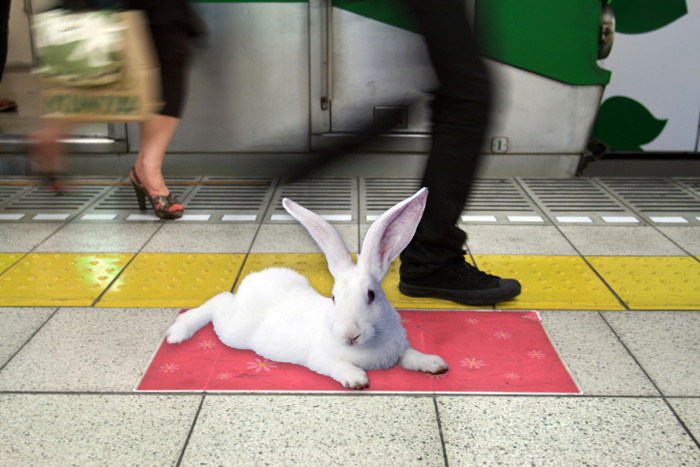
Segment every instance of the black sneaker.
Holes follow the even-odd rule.
[[[457,257],[450,261],[434,272],[426,276],[407,280],[401,278],[398,289],[405,295],[412,297],[428,297],[448,300],[467,305],[488,305],[512,299],[521,293],[521,285],[516,279],[505,279],[485,273],[466,262],[463,257]]]

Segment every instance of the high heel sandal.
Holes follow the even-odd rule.
[[[130,171],[130,179],[133,187],[136,194],[140,210],[147,210],[145,198],[148,198],[155,211],[156,215],[160,218],[165,219],[176,219],[181,217],[185,208],[176,197],[171,193],[167,195],[159,195],[151,196],[146,189],[137,176],[134,167]]]

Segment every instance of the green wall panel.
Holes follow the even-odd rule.
[[[477,2],[476,23],[475,27],[482,53],[487,57],[573,85],[593,85],[608,84],[611,73],[597,66],[598,39],[601,9],[600,0],[569,0],[563,1],[541,0],[483,0]]]

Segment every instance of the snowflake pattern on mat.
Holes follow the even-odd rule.
[[[232,374],[227,372],[224,372],[217,375],[216,378],[222,380],[227,380],[231,378],[232,376]]]
[[[465,319],[465,322],[470,325],[474,325],[479,323],[479,320],[475,318],[469,318]]]
[[[407,318],[403,318],[403,316],[401,320],[402,325],[403,325],[407,324],[411,322],[411,320]]]
[[[264,369],[267,372],[271,372],[270,368],[277,368],[277,366],[272,362],[266,359],[261,360],[256,357],[255,362],[247,362],[249,366],[246,368],[249,370],[253,370],[257,373]]]
[[[174,363],[167,363],[165,364],[160,366],[160,370],[164,373],[172,373],[178,370],[179,370],[179,365]]]
[[[465,367],[466,367],[470,370],[475,369],[479,369],[483,366],[485,366],[485,364],[482,360],[478,360],[475,358],[464,358],[466,359],[460,361],[460,364]]]
[[[428,374],[429,378],[435,380],[441,380],[447,377],[447,375],[445,374]]]
[[[510,339],[512,336],[512,334],[508,332],[504,331],[498,331],[493,335],[498,339]]]
[[[537,359],[541,359],[546,357],[546,353],[543,352],[538,350],[532,350],[527,353],[527,354],[530,358]]]
[[[199,343],[198,346],[203,349],[210,349],[215,347],[216,346],[216,342],[212,340],[206,340]]]
[[[504,375],[506,379],[513,380],[518,380],[520,379],[520,375],[518,373],[514,372],[506,372]]]

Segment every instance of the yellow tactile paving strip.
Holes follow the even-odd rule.
[[[107,290],[97,305],[101,307],[175,307],[186,308],[199,306],[205,301],[220,292],[231,290],[246,255],[240,254],[191,254],[169,253],[143,253],[137,255],[126,270]]]
[[[700,309],[700,263],[692,257],[613,257],[595,256],[586,258],[591,264],[631,309],[650,310],[695,310]]]
[[[34,253],[26,256],[8,269],[0,277],[0,306],[91,306],[94,302],[125,266],[133,255],[126,254]]]
[[[9,268],[25,255],[22,253],[0,253],[0,275]]]
[[[624,308],[606,286],[581,257],[576,256],[474,255],[475,262],[482,271],[508,278],[517,278],[521,283],[522,293],[514,300],[497,304],[497,308],[512,309],[555,309],[578,310],[620,310]]]
[[[334,283],[322,254],[249,254],[195,254],[174,253],[124,254],[53,253],[0,253],[0,306],[91,306],[99,298],[96,307],[162,307],[185,308],[197,306],[221,291],[230,290],[240,273],[241,278],[251,272],[274,266],[291,268],[306,276],[318,292],[329,297]],[[542,309],[621,310],[625,308],[614,295],[619,296],[630,309],[684,310],[700,308],[700,262],[694,257],[640,257],[594,256],[584,258],[572,256],[475,255],[474,260],[480,269],[504,277],[516,278],[522,282],[523,293],[514,300],[497,304],[498,309]],[[451,302],[432,299],[417,299],[404,296],[398,290],[398,260],[391,267],[383,284],[387,297],[396,308],[431,309],[469,309]]]
[[[247,260],[241,276],[244,277],[251,272],[259,271],[269,267],[285,267],[293,269],[305,276],[319,293],[330,298],[332,293],[333,283],[333,278],[328,270],[327,263],[323,254],[251,254]],[[400,293],[398,289],[399,276],[398,275],[399,261],[397,260],[391,266],[383,282],[382,287],[389,301],[397,308],[430,309],[451,309],[468,308],[455,303],[433,299],[408,297]]]

